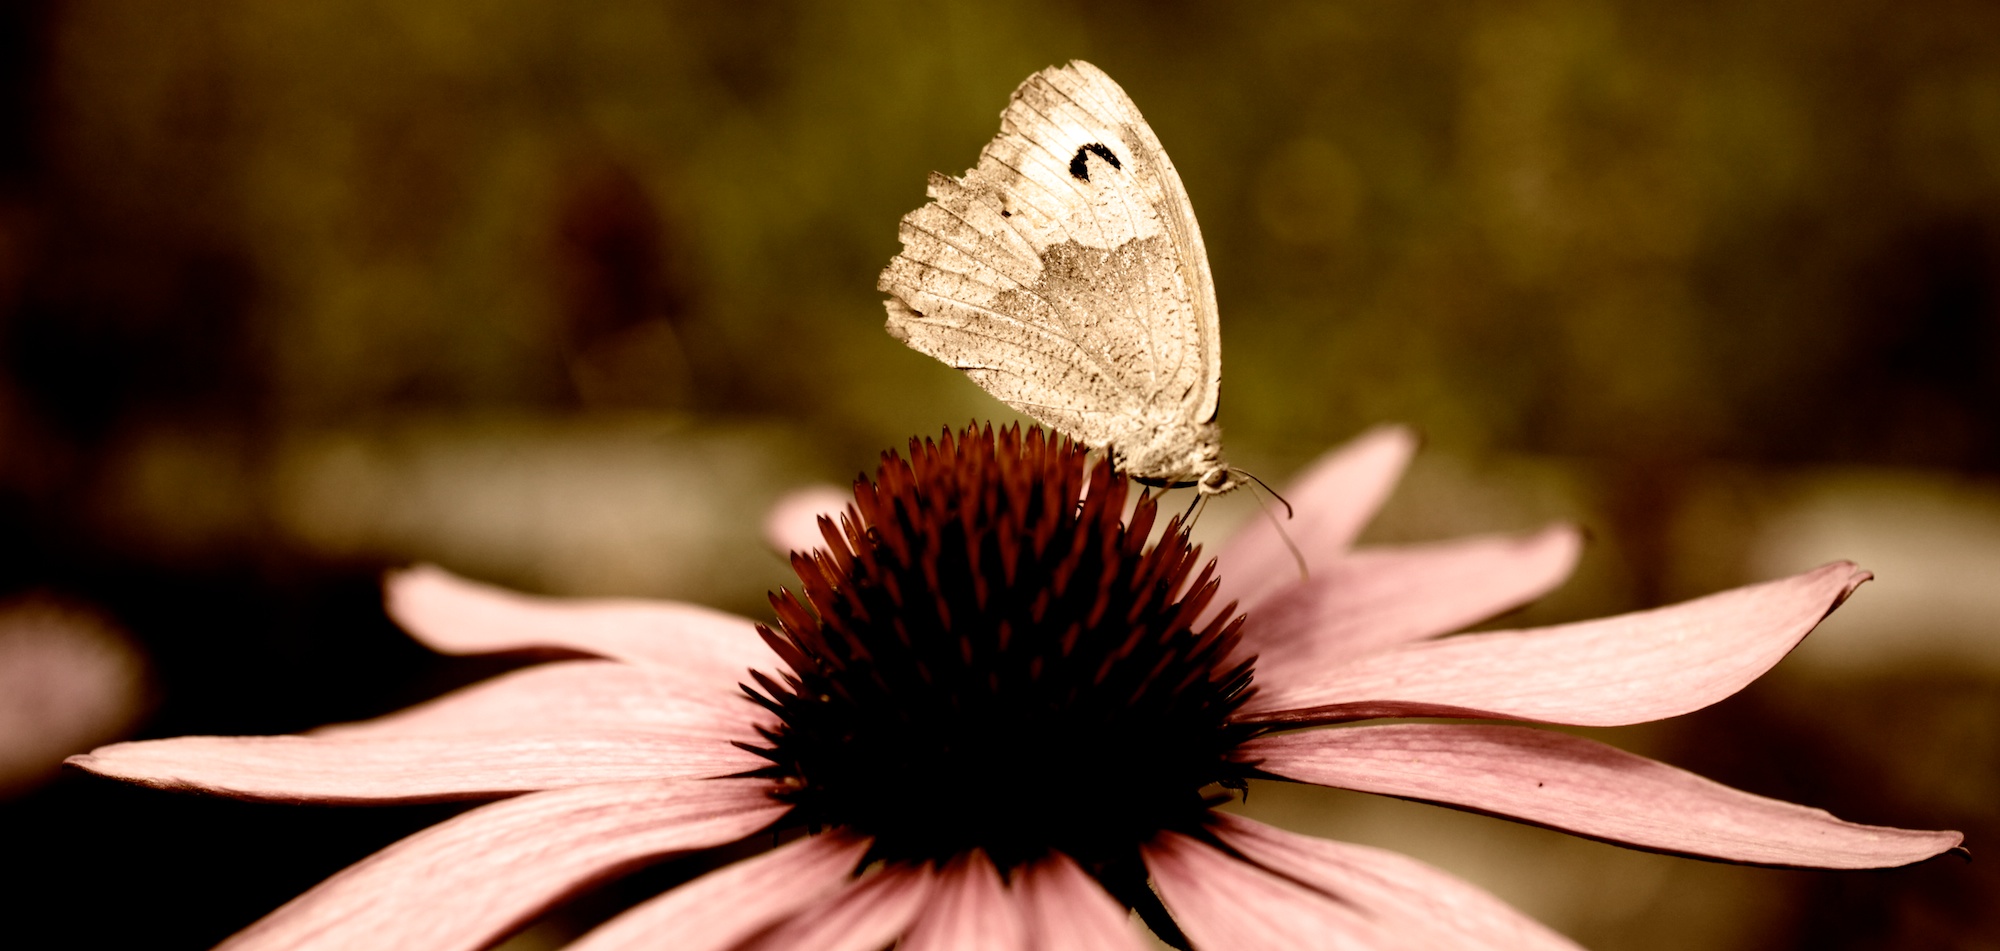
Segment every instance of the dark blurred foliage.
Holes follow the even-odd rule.
[[[142,735],[279,732],[379,713],[516,663],[441,660],[414,646],[381,614],[380,570],[423,557],[526,588],[682,596],[753,613],[784,567],[756,551],[754,512],[783,484],[860,470],[879,449],[998,409],[959,375],[888,340],[873,282],[929,172],[971,166],[1012,86],[1041,66],[1086,57],[1119,79],[1145,111],[1185,178],[1213,256],[1228,356],[1223,417],[1235,460],[1280,473],[1376,420],[1416,423],[1446,456],[1549,459],[1568,502],[1494,526],[1432,510],[1472,496],[1416,492],[1407,525],[1516,529],[1543,515],[1585,519],[1604,537],[1578,591],[1538,618],[1620,610],[1690,594],[1684,579],[1737,583],[1742,552],[1677,542],[1714,462],[1772,473],[1832,466],[1913,467],[1986,487],[2000,469],[2000,8],[1982,0],[1319,4],[697,4],[669,0],[125,4],[48,0],[0,5],[0,532],[0,594],[44,588],[95,603],[122,621],[152,659],[160,700]],[[201,947],[446,809],[316,810],[178,798],[73,776],[0,807],[11,901],[0,944]],[[1985,671],[1920,666],[1840,677],[1784,676],[1650,737],[1656,754],[1724,781],[1873,823],[1965,828],[1976,850],[1995,839],[2000,682]],[[2000,941],[2000,890],[1986,867],[1944,862],[1879,874],[1763,872],[1698,886],[1756,896],[1717,939],[1748,947],[1973,947]],[[1687,946],[1673,886],[1627,921],[1576,926],[1599,949]]]

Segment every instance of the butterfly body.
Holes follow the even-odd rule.
[[[1121,471],[1152,484],[1193,485],[1209,495],[1233,489],[1245,479],[1223,461],[1216,417],[1220,377],[1219,338],[1212,278],[1186,193],[1158,141],[1122,89],[1092,65],[1077,62],[1039,72],[1018,87],[1002,117],[1002,130],[962,179],[933,173],[928,191],[931,202],[904,217],[900,230],[903,249],[882,274],[890,335],[953,366],[1017,410],[1110,455]]]

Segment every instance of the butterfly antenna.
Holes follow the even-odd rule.
[[[1274,498],[1284,505],[1286,512],[1286,519],[1291,520],[1294,516],[1293,506],[1279,493],[1259,477],[1245,470],[1237,469],[1235,471],[1242,472],[1244,476],[1254,481]]]
[[[1275,514],[1261,496],[1252,491],[1251,496],[1256,500],[1264,514],[1270,521],[1294,559],[1302,580],[1310,577],[1307,563],[1301,551],[1285,529],[1282,522],[1276,518]],[[1262,488],[1286,506],[1288,520],[1293,516],[1290,504],[1274,491],[1262,480],[1253,475],[1245,473]]]

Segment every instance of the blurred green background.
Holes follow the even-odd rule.
[[[836,4],[387,0],[151,4],[40,0],[0,11],[0,591],[33,608],[0,615],[0,659],[33,681],[28,636],[63,603],[73,656],[98,657],[117,702],[71,711],[56,697],[16,705],[0,732],[67,730],[72,752],[115,736],[282,731],[379,713],[497,669],[430,657],[383,620],[373,585],[382,568],[421,559],[532,591],[684,597],[752,614],[787,572],[757,535],[761,512],[787,486],[845,479],[912,435],[1007,413],[956,373],[888,339],[874,282],[930,172],[970,167],[1014,85],[1039,67],[1085,57],[1125,85],[1179,166],[1212,254],[1227,357],[1222,418],[1232,459],[1272,478],[1379,420],[1417,425],[1429,447],[1370,537],[1391,542],[1576,520],[1595,536],[1575,583],[1506,624],[1558,621],[1647,606],[1851,557],[1880,576],[1778,670],[1730,702],[1669,723],[1600,735],[1733,784],[1876,823],[1964,829],[1978,851],[2000,824],[2000,7],[1978,0],[1711,3]],[[1250,807],[1293,827],[1399,848],[1470,877],[1594,948],[2000,948],[2000,878],[1987,863],[1839,874],[1741,869],[1633,853],[1469,815],[1320,791],[1258,786]],[[444,813],[437,808],[333,811],[205,802],[50,775],[44,749],[0,774],[6,862],[35,881],[0,932],[53,937],[83,918],[110,944],[202,948],[346,863]],[[559,913],[516,940],[540,947],[689,869],[666,868]],[[1210,505],[1201,528],[1213,538],[1256,509],[1241,495]]]

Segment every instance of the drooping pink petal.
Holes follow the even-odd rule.
[[[1585,622],[1530,630],[1472,634],[1411,644],[1329,670],[1312,682],[1257,692],[1238,717],[1244,721],[1306,723],[1390,716],[1463,716],[1599,726],[1638,723],[1691,712],[1731,695],[1769,669],[1870,575],[1845,561],[1793,577],[1736,589],[1672,606]]]
[[[369,720],[318,727],[309,735],[327,737],[374,735],[455,735],[473,733],[633,730],[665,732],[681,736],[755,740],[754,726],[772,719],[734,688],[695,688],[650,668],[616,661],[572,660],[544,663],[503,674],[412,707]]]
[[[810,552],[827,546],[816,521],[821,516],[828,516],[838,526],[840,513],[854,500],[854,492],[823,484],[817,484],[793,490],[780,498],[767,513],[763,526],[765,540],[779,552]]]
[[[678,951],[724,951],[778,920],[834,892],[846,883],[871,840],[837,830],[798,840],[768,853],[729,865],[632,908],[565,947],[567,951],[650,951],[664,947]]]
[[[750,780],[673,780],[591,786],[526,795],[481,807],[409,837],[357,863],[251,925],[220,946],[228,951],[344,951],[351,949],[421,948],[430,951],[468,951],[483,947],[566,896],[609,875],[672,853],[711,847],[742,838],[778,819],[787,807],[769,798],[770,782]]]
[[[1581,547],[1580,534],[1571,526],[1554,526],[1528,536],[1482,536],[1432,544],[1356,550],[1303,582],[1282,587],[1261,602],[1243,627],[1242,653],[1257,655],[1256,677],[1261,691],[1305,686],[1352,659],[1404,643],[1448,633],[1519,606],[1550,591],[1570,575]]]
[[[1283,949],[1287,951],[1371,951],[1394,948],[1415,950],[1424,946],[1402,941],[1393,930],[1371,919],[1352,904],[1332,898],[1238,859],[1190,836],[1165,831],[1142,848],[1145,863],[1164,904],[1195,947],[1201,951],[1233,951],[1237,949]]]
[[[719,739],[633,731],[577,731],[564,733],[518,734],[307,736],[192,736],[114,744],[70,759],[69,763],[101,775],[162,789],[201,792],[248,799],[328,804],[414,802],[477,798],[580,785],[678,777],[694,778],[724,776],[768,765],[763,759]]]
[[[1028,947],[1035,951],[1144,951],[1146,944],[1129,923],[1128,911],[1108,894],[1075,861],[1062,853],[1054,853],[1016,872],[1014,888],[1020,900],[1028,934]]]
[[[1256,864],[1357,908],[1423,947],[1459,949],[1466,951],[1578,951],[1578,946],[1479,888],[1414,859],[1389,851],[1299,835],[1236,816],[1216,814],[1210,829],[1221,842]]]
[[[1757,796],[1591,740],[1550,731],[1515,726],[1406,724],[1352,727],[1260,737],[1241,746],[1237,755],[1273,775],[1316,784],[1450,804],[1636,847],[1756,864],[1829,868],[1868,868],[1904,865],[1948,851],[1963,841],[1960,833],[1867,826],[1842,821],[1822,810]]]
[[[386,603],[392,618],[432,649],[451,654],[473,654],[537,648],[572,650],[685,674],[691,682],[733,684],[743,680],[747,668],[772,668],[777,662],[748,620],[686,603],[624,599],[566,599],[531,596],[469,581],[429,564],[391,574],[385,581]]]
[[[738,951],[877,951],[892,944],[910,926],[930,899],[939,875],[930,865],[915,866],[898,864],[875,868],[830,897],[819,902],[740,946]]]
[[[1285,490],[1296,516],[1285,524],[1285,531],[1296,543],[1311,572],[1323,571],[1341,557],[1391,492],[1416,449],[1416,435],[1402,426],[1377,426],[1322,456],[1293,480]],[[1295,560],[1276,527],[1266,518],[1249,521],[1221,550],[1219,561],[1220,588],[1213,602],[1220,605],[1234,600],[1247,609],[1273,590],[1300,577]]]
[[[898,946],[899,951],[1027,951],[1027,934],[1018,901],[1003,883],[995,866],[982,850],[956,856],[940,873],[931,899]]]

